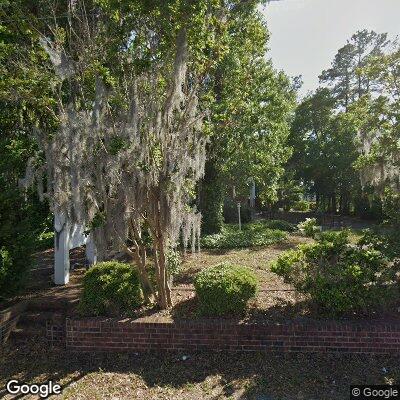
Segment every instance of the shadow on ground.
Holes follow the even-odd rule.
[[[235,399],[274,400],[283,399],[332,400],[348,398],[350,384],[398,384],[400,380],[400,355],[387,356],[291,354],[287,355],[271,354],[210,352],[184,354],[189,357],[184,362],[181,354],[166,353],[154,354],[70,354],[61,349],[49,351],[45,342],[35,341],[22,346],[8,346],[0,355],[0,397],[4,396],[5,382],[11,378],[15,378],[21,381],[41,383],[51,379],[62,384],[64,389],[62,398],[71,399],[199,399]]]

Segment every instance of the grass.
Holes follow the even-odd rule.
[[[204,236],[201,241],[202,247],[209,249],[229,249],[271,245],[286,240],[287,236],[286,232],[278,229],[272,229],[268,227],[268,224],[255,222],[243,225],[242,230],[239,230],[238,225],[232,224],[226,224],[221,232],[222,233]]]
[[[9,347],[0,354],[0,396],[7,400],[13,398],[2,392],[7,381],[12,378],[31,383],[41,383],[50,379],[63,385],[62,395],[51,398],[69,400],[120,399],[209,400],[213,399],[262,400],[335,400],[349,398],[349,385],[360,384],[400,384],[400,355],[389,356],[302,354],[221,353],[217,352],[185,353],[189,358],[183,362],[181,353],[157,354],[153,353],[135,354],[84,354],[68,353],[60,349],[49,350],[44,342],[36,341],[23,346]]]

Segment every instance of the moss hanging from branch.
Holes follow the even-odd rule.
[[[201,216],[189,207],[195,185],[204,173],[206,137],[202,126],[206,111],[200,110],[198,96],[203,86],[204,75],[196,72],[190,53],[187,29],[182,25],[175,33],[170,48],[164,49],[162,32],[155,32],[144,24],[140,27],[140,34],[151,61],[143,68],[137,68],[143,51],[134,43],[128,51],[105,47],[95,36],[102,31],[101,18],[88,19],[84,13],[76,17],[80,9],[76,1],[72,20],[78,25],[71,33],[65,43],[57,38],[41,37],[41,44],[47,53],[60,83],[55,90],[58,96],[60,125],[56,134],[50,137],[38,127],[37,134],[41,150],[45,155],[44,167],[33,172],[34,161],[28,167],[29,175],[24,183],[28,184],[44,175],[47,179],[45,196],[49,199],[53,211],[65,215],[71,222],[87,226],[93,236],[100,261],[119,251],[127,252],[138,266],[140,278],[148,301],[154,296],[161,308],[171,307],[170,282],[167,265],[167,252],[176,246],[182,231],[185,248],[191,239],[193,252],[199,244]],[[143,240],[144,229],[151,233],[157,285],[153,288],[147,272],[146,245]],[[108,56],[107,64],[116,63],[118,72],[112,78],[110,70],[98,66],[98,60]],[[87,32],[85,37],[78,37],[75,32]],[[133,243],[133,250],[127,246],[129,240]],[[159,51],[166,51],[160,58]]]

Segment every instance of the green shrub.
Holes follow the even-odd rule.
[[[166,255],[166,259],[167,263],[166,265],[170,281],[171,286],[173,285],[173,281],[176,276],[182,271],[182,262],[180,254],[178,251],[172,248],[169,248]],[[153,263],[148,266],[148,273],[150,281],[153,287],[157,287],[156,271],[156,267]]]
[[[182,266],[181,257],[178,251],[172,248],[170,248],[167,253],[166,259],[167,263],[167,267],[168,273],[172,276],[178,275],[182,268]]]
[[[37,245],[39,236],[47,227],[48,223],[46,216],[48,212],[48,207],[44,204],[40,203],[35,193],[33,195],[29,190],[27,196],[27,201],[25,201],[18,189],[11,181],[3,180],[6,175],[0,173],[0,287],[0,302],[4,301],[14,296],[22,291],[29,279],[30,269],[34,266],[35,262],[33,255],[38,249]],[[0,165],[4,161],[0,156]]]
[[[381,198],[375,195],[373,188],[368,188],[366,193],[359,193],[354,199],[354,213],[359,217],[367,220],[382,221],[383,217],[382,202]]]
[[[316,218],[307,218],[306,220],[299,223],[298,225],[298,229],[306,236],[311,238],[315,237],[316,233],[320,232],[320,228],[317,224],[317,222]]]
[[[199,298],[200,313],[204,315],[217,316],[231,314],[240,314],[246,309],[248,301],[256,296],[258,285],[258,281],[253,271],[245,267],[226,264],[220,264],[203,270],[196,275],[194,282],[197,297]]]
[[[311,298],[319,307],[323,313],[337,315],[352,312],[366,311],[377,306],[389,303],[398,296],[399,286],[398,278],[399,266],[394,263],[388,263],[382,253],[374,249],[366,249],[358,246],[350,245],[347,231],[339,232],[326,232],[319,235],[316,243],[301,245],[295,250],[291,250],[282,254],[271,266],[271,270],[284,278],[285,282],[292,284],[299,292],[309,294]]]
[[[82,314],[89,315],[117,315],[128,314],[134,309],[142,304],[143,298],[138,272],[136,268],[130,264],[126,264],[113,261],[99,263],[87,271],[83,280],[83,289],[79,305],[79,310]]]
[[[384,193],[383,199],[383,203],[382,205],[385,225],[390,226],[393,228],[399,229],[400,225],[400,194],[397,193],[390,189],[386,189]]]
[[[297,201],[292,207],[293,210],[296,211],[305,212],[310,210],[310,204],[308,201],[304,200],[299,200],[301,201]]]
[[[37,238],[35,248],[36,251],[41,251],[53,248],[54,246],[54,231],[46,231],[41,233],[40,233]]]
[[[9,250],[4,246],[0,248],[0,287],[2,290],[2,296],[7,284],[11,274],[13,264],[13,260]]]
[[[358,245],[363,246],[369,248],[373,248],[383,253],[388,259],[392,260],[400,257],[400,238],[398,229],[390,227],[375,227],[377,228],[364,230],[362,237],[358,240]]]
[[[243,248],[257,246],[263,246],[273,244],[286,239],[286,233],[282,231],[266,228],[264,224],[260,223],[250,223],[242,226],[242,230],[240,232],[237,225],[225,225],[221,233],[203,237],[201,241],[202,247],[212,249],[224,249]]]

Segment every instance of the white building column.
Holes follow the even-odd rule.
[[[90,233],[86,241],[86,259],[89,265],[91,265],[96,264],[97,260],[97,250],[94,242],[93,233]]]
[[[64,214],[59,213],[55,213],[54,218],[54,229],[55,233],[54,240],[54,283],[57,285],[64,285],[69,283],[69,276],[70,262],[69,258],[70,242],[70,225],[67,219]]]

